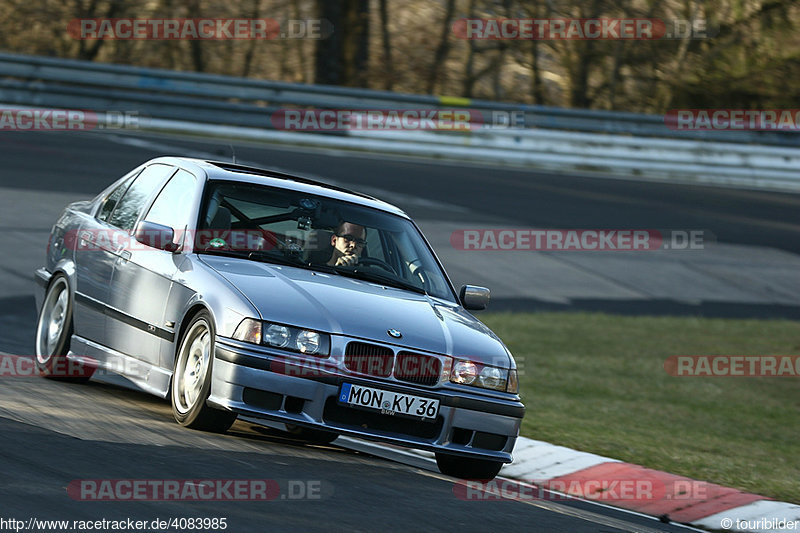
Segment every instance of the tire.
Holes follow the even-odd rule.
[[[52,279],[47,289],[37,322],[35,341],[35,363],[39,374],[47,378],[80,383],[88,381],[94,372],[94,368],[71,360],[66,357],[69,352],[73,326],[72,320],[73,304],[67,279],[63,274],[57,274]]]
[[[206,401],[210,394],[214,346],[214,329],[208,311],[202,311],[194,316],[182,337],[176,354],[174,370],[170,390],[170,394],[173,414],[176,421],[183,426],[197,430],[220,433],[226,432],[232,425],[238,416],[234,413],[215,409],[207,405]]]
[[[442,453],[435,453],[437,464],[441,473],[450,476],[465,479],[487,481],[496,477],[504,463],[495,461],[470,458]]]
[[[329,444],[339,437],[338,433],[330,431],[307,428],[290,424],[286,424],[286,431],[293,437],[310,443],[324,445]]]

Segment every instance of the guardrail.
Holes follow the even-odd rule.
[[[210,128],[233,137],[475,161],[572,171],[591,171],[637,178],[673,179],[800,191],[800,135],[791,133],[732,131],[674,131],[667,128],[661,116],[591,110],[578,110],[340,87],[290,83],[13,54],[0,54],[0,102],[12,105],[137,112],[150,118],[150,128],[191,131]],[[321,109],[442,109],[462,107],[487,113],[515,113],[523,118],[524,127],[494,128],[480,127],[467,132],[381,131],[348,131],[333,135],[272,131],[271,115],[280,109],[306,107]]]

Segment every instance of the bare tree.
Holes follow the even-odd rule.
[[[392,90],[394,82],[394,74],[392,56],[392,52],[390,40],[390,33],[388,25],[388,11],[387,0],[379,0],[379,7],[381,34],[382,35],[384,74],[384,88],[387,90]]]
[[[412,92],[452,91],[466,97],[504,99],[541,104],[656,112],[675,107],[796,107],[800,89],[792,80],[800,78],[799,1],[793,0],[431,0],[266,0],[2,0],[0,4],[0,49],[12,52],[277,79],[356,86],[369,86]],[[322,17],[333,23],[333,33],[328,39],[247,40],[110,40],[77,38],[66,25],[75,18],[131,18],[161,18],[194,16],[309,19]],[[686,37],[656,40],[456,40],[451,27],[462,9],[469,18],[650,18],[709,21],[710,38]],[[422,26],[420,20],[436,21]]]
[[[446,0],[445,16],[443,20],[442,27],[432,66],[429,72],[426,88],[426,93],[433,93],[438,80],[441,69],[450,48],[451,25],[455,9],[455,0]]]
[[[250,75],[253,59],[257,45],[259,41],[253,38],[249,43],[245,54],[241,72],[242,77],[246,77]],[[250,18],[257,19],[261,17],[261,0],[251,0]]]
[[[317,0],[317,9],[320,16],[333,24],[333,34],[328,38],[317,42],[315,58],[316,60],[315,83],[351,86],[366,86],[368,78],[367,67],[368,54],[369,0]]]
[[[122,9],[123,3],[113,1],[101,6],[97,0],[73,0],[73,6],[75,15],[77,19],[90,18],[112,18],[118,14]],[[103,39],[97,39],[90,41],[80,38],[78,46],[78,59],[89,60],[94,60],[97,56],[101,48],[107,41]]]
[[[571,107],[589,107],[592,101],[588,93],[590,70],[596,57],[595,51],[596,45],[596,40],[589,39],[582,41],[575,41],[573,47],[575,54],[575,61],[572,63],[573,67],[570,72],[570,86],[569,103]],[[601,0],[592,0],[585,18],[599,18]]]

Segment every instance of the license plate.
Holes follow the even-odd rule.
[[[344,383],[339,393],[339,401],[353,406],[376,410],[390,416],[397,414],[411,416],[424,419],[435,419],[439,409],[439,400],[427,398],[357,385]]]

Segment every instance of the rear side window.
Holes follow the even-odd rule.
[[[153,191],[160,186],[175,169],[171,165],[156,164],[146,167],[117,203],[107,222],[112,225],[128,231],[132,230]]]
[[[101,205],[96,216],[100,220],[107,222],[108,218],[113,211],[116,205],[127,190],[133,181],[141,172],[142,168],[136,168],[123,177],[122,183],[115,188],[106,196]]]
[[[104,201],[97,216],[98,219],[104,221],[108,221],[108,218],[125,192],[131,184],[133,178],[125,180],[125,181],[111,192]]]

